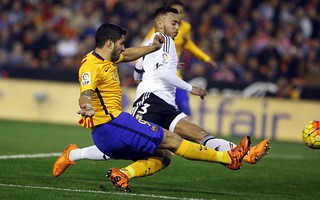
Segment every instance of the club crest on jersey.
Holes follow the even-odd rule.
[[[85,72],[82,74],[81,83],[82,81],[82,86],[89,85],[91,82],[91,72]]]
[[[163,60],[162,61],[163,64],[167,64],[169,59],[169,54],[167,53],[163,53],[162,56]]]
[[[153,132],[158,132],[158,127],[154,125],[153,126],[152,124],[151,129]]]

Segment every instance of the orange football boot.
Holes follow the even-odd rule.
[[[55,162],[53,166],[52,172],[53,176],[57,177],[61,175],[69,166],[75,164],[75,162],[71,161],[69,158],[69,154],[71,150],[78,149],[78,147],[74,144],[69,144],[61,155]]]
[[[114,184],[114,186],[115,186],[126,192],[131,192],[131,191],[128,185],[129,181],[129,180],[128,176],[119,170],[120,169],[114,168],[110,168],[112,169],[107,170],[107,174],[108,180]]]
[[[268,154],[268,150],[271,149],[271,143],[269,139],[265,139],[256,145],[250,148],[250,149],[247,156],[244,157],[244,161],[251,164],[257,164],[259,160]]]
[[[231,164],[225,165],[228,168],[233,170],[237,170],[240,169],[242,160],[246,156],[248,151],[249,151],[251,142],[249,136],[245,136],[247,137],[244,137],[240,144],[238,145],[234,148],[228,151],[228,153],[231,159]]]

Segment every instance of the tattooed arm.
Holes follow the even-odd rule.
[[[82,92],[79,99],[79,105],[81,109],[77,113],[83,116],[88,117],[92,117],[95,113],[91,103],[91,99],[94,92],[95,91],[90,90],[86,90]]]

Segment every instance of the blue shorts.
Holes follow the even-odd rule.
[[[129,159],[134,161],[140,159],[147,157],[154,154],[154,152],[159,146],[164,136],[164,132],[162,128],[155,124],[148,122],[136,119],[128,113],[123,112],[113,120],[107,123],[98,126],[93,129],[92,133],[92,137],[94,142],[98,149],[107,155],[114,159]]]
[[[189,103],[189,98],[188,91],[177,88],[176,89],[176,97],[175,101],[177,106],[178,106],[178,110],[179,110],[187,115],[191,115],[191,109]]]

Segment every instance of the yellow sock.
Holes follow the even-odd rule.
[[[185,140],[183,140],[181,144],[176,151],[175,154],[191,160],[199,160],[203,161],[216,162],[226,164],[231,164],[231,159],[228,153],[226,152],[219,152],[202,145]]]
[[[135,162],[124,168],[121,168],[120,170],[127,175],[129,179],[133,178],[134,177],[139,177],[151,175],[158,171],[162,169],[162,159],[161,159],[158,157],[149,157],[149,158],[138,160]]]

